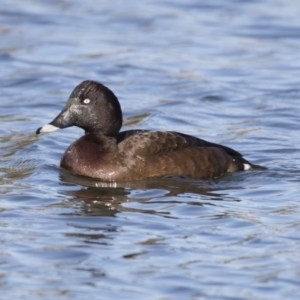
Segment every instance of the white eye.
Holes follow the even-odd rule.
[[[90,103],[90,99],[84,99],[83,102],[83,104],[89,104]]]

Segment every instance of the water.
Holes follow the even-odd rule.
[[[2,0],[0,15],[1,52],[0,124],[0,283],[1,299],[266,299],[299,299],[300,269],[299,245],[300,179],[298,120],[300,113],[299,103],[300,53],[300,1],[263,0],[259,1],[218,0],[210,1],[77,1],[14,1]],[[235,173],[210,181],[169,178],[118,184],[109,184],[71,175],[59,168],[59,160],[67,146],[83,133],[80,129],[72,128],[37,137],[34,130],[53,119],[62,108],[73,88],[84,79],[94,79],[108,85],[119,97],[124,113],[124,129],[142,128],[179,131],[229,146],[241,152],[251,161],[268,167],[267,171]]]

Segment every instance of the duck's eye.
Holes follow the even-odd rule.
[[[81,102],[84,104],[89,104],[90,103],[90,99],[85,99]]]

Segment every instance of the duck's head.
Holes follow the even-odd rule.
[[[89,133],[99,133],[108,136],[116,136],[121,128],[122,124],[122,111],[118,99],[110,89],[100,83],[93,81],[84,81],[75,88],[71,94],[65,106],[57,117],[50,123],[40,128],[36,132],[37,134],[55,131],[64,128],[72,126],[77,126]]]

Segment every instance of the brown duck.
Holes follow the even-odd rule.
[[[120,132],[122,124],[122,111],[118,100],[112,91],[105,86],[95,81],[84,81],[74,89],[61,113],[50,123],[38,129],[36,134],[54,131],[58,129],[73,126],[78,126],[84,130],[85,134],[69,146],[61,160],[61,167],[75,174],[96,178],[106,181],[129,181],[162,176],[181,176],[200,179],[206,179],[215,178],[225,173],[252,169],[256,168],[263,169],[262,167],[252,164],[243,158],[240,153],[228,147],[208,142],[192,136],[177,132],[165,131],[132,130]]]

